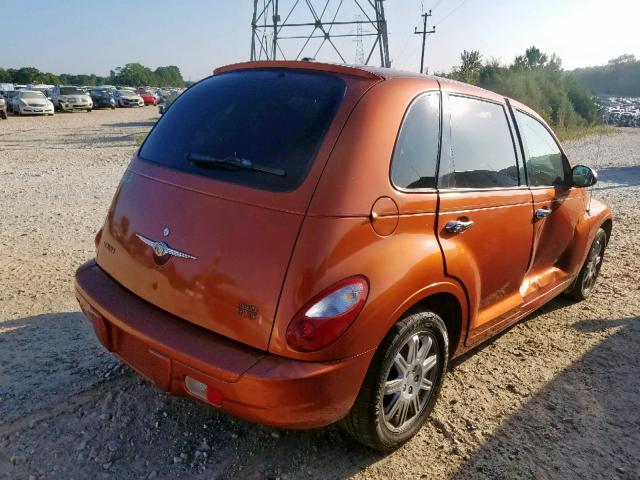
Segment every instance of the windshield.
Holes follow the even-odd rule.
[[[86,93],[82,90],[78,88],[74,87],[61,87],[60,90],[60,94],[63,95],[82,95]]]
[[[103,97],[109,97],[110,95],[111,94],[107,91],[103,90],[91,90],[90,93],[92,96]]]
[[[24,91],[20,94],[22,98],[33,99],[45,99],[44,95],[40,92],[36,91]]]
[[[176,169],[225,181],[273,191],[289,191],[295,189],[303,180],[344,95],[345,82],[332,74],[275,69],[259,70],[230,72],[208,78],[185,91],[160,120],[149,135],[140,152],[140,157]],[[222,159],[230,157],[244,159],[261,166],[286,172],[286,176],[270,175],[249,169],[201,168],[189,162],[188,156],[193,154]]]

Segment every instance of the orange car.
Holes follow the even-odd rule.
[[[185,92],[157,123],[125,172],[102,229],[96,234],[97,259],[81,266],[76,273],[76,297],[104,347],[164,391],[192,396],[226,412],[256,422],[290,428],[320,427],[337,421],[358,440],[383,452],[397,447],[418,431],[433,407],[450,360],[498,333],[564,291],[576,299],[586,298],[593,288],[612,229],[612,213],[584,189],[597,181],[590,167],[571,166],[551,130],[532,109],[495,93],[444,79],[382,69],[350,67],[309,62],[256,62],[223,67]]]

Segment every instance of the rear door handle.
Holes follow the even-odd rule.
[[[544,207],[539,209],[538,208],[535,212],[535,216],[537,220],[538,219],[544,218],[548,216],[552,213],[552,209]]]
[[[445,230],[450,233],[459,233],[463,232],[472,226],[475,223],[471,220],[467,221],[456,220],[448,222],[445,226]]]

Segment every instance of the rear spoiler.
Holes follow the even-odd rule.
[[[244,62],[224,66],[214,69],[213,75],[217,75],[233,71],[272,68],[318,71],[341,74],[372,80],[383,80],[383,77],[364,68],[353,66],[338,64],[322,63],[311,61],[258,61],[254,62]]]

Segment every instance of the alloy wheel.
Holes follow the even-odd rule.
[[[588,259],[585,265],[585,271],[582,280],[582,288],[584,296],[588,295],[594,286],[600,269],[603,256],[604,246],[603,242],[604,242],[603,236],[599,236],[594,242],[590,251]]]
[[[437,340],[430,332],[419,332],[409,338],[396,354],[392,365],[387,375],[382,396],[382,406],[384,422],[388,429],[395,432],[405,430],[417,419],[431,396],[438,369]]]

